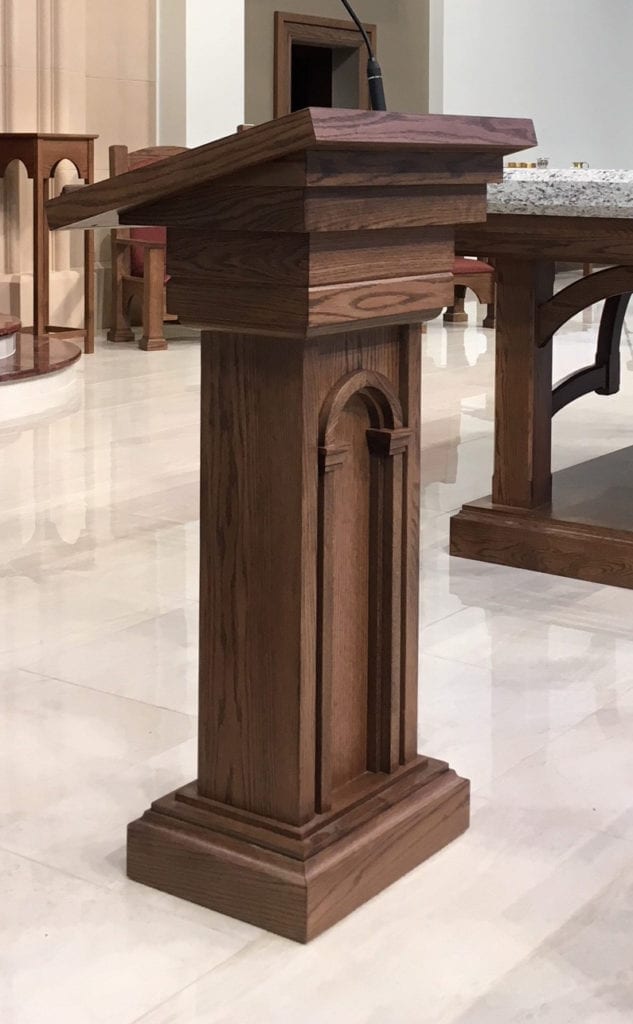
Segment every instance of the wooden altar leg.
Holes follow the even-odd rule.
[[[94,353],[95,343],[95,253],[94,232],[87,230],[84,234],[84,327],[85,331],[84,352],[90,354]],[[88,163],[85,183],[89,186],[94,180],[94,147],[92,141],[88,146]]]
[[[44,202],[47,197],[48,179],[44,179],[38,165],[36,168],[33,181],[33,235],[34,257],[33,298],[34,307],[33,320],[33,332],[36,339],[45,334],[50,320],[49,307],[49,232],[44,207]]]
[[[553,411],[552,380],[552,338],[539,345],[542,306],[553,294],[554,264],[503,257],[496,260],[498,286],[497,304],[494,476],[492,497],[466,504],[451,521],[451,555],[559,573],[569,559],[557,533],[550,530],[552,486],[551,471],[551,426]]]
[[[85,333],[84,352],[88,354],[94,353],[95,345],[95,266],[94,233],[87,230],[84,234],[84,325]]]
[[[443,322],[448,323],[457,324],[468,323],[468,314],[465,310],[466,287],[462,285],[456,285],[454,291],[454,304],[447,308],[443,318]]]
[[[498,287],[497,303],[495,422],[495,463],[493,483],[493,504],[531,509],[551,501],[552,344],[551,339],[541,347],[537,346],[537,326],[538,306],[553,295],[554,264],[512,259],[500,258],[496,262]]]
[[[418,623],[420,330],[396,325],[310,341],[209,333],[202,339],[202,423],[199,780],[158,801],[128,832],[128,874],[134,879],[301,941],[314,937],[456,837],[468,826],[469,788],[446,764],[417,755],[417,643]]]
[[[144,252],[143,320],[143,334],[138,347],[146,351],[164,350],[169,348],[164,334],[165,256],[165,249],[147,247]]]
[[[130,274],[130,258],[129,247],[120,243],[114,236],[111,243],[112,259],[111,288],[111,326],[107,333],[107,340],[112,343],[126,343],[135,341],[135,336],[130,324],[129,315],[129,304],[123,288],[123,279]]]

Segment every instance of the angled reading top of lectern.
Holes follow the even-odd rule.
[[[531,121],[307,109],[277,121],[64,196],[47,204],[51,227],[166,224],[170,300],[185,321],[202,326],[202,394],[199,762],[197,780],[158,800],[128,831],[128,874],[139,881],[304,942],[318,934],[459,835],[469,824],[469,785],[444,763],[417,753],[420,455],[420,323],[451,302],[455,225],[486,220],[486,184],[502,178],[502,156],[535,144]]]
[[[486,183],[501,180],[503,155],[536,143],[530,120],[395,114],[322,109],[308,109],[59,198],[47,206],[51,228],[159,224],[170,227],[168,261],[170,304],[189,322],[207,326],[306,337],[361,322],[414,322],[420,313],[449,304],[454,224],[486,220]],[[362,292],[349,287],[365,280],[384,280],[384,310],[375,298],[364,307]],[[236,323],[237,302],[243,316]]]

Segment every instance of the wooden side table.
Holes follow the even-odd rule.
[[[84,327],[76,330],[50,324],[49,283],[50,274],[49,259],[50,238],[44,205],[48,197],[48,182],[53,178],[60,161],[67,160],[74,165],[80,178],[90,185],[94,179],[94,142],[96,135],[20,133],[0,133],[0,177],[4,175],[9,164],[16,160],[21,160],[33,182],[34,240],[33,309],[33,333],[36,340],[46,334],[62,331],[83,336],[85,353],[94,353],[94,327],[95,293],[94,276],[95,264],[93,231],[86,231],[84,237]]]

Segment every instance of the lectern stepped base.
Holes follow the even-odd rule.
[[[410,776],[390,788],[388,798],[367,801],[378,809],[368,820],[360,804],[334,820],[328,815],[326,824],[304,840],[305,851],[318,850],[307,857],[277,851],[239,836],[240,822],[235,818],[233,835],[216,827],[217,813],[207,812],[215,827],[204,826],[205,812],[186,803],[181,796],[193,787],[158,800],[144,816],[128,827],[128,875],[132,879],[303,943],[311,940],[460,835],[469,825],[469,784],[441,762],[430,761],[413,789]]]

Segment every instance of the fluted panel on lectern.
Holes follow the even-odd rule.
[[[330,391],[321,414],[318,554],[317,695],[317,808],[320,813],[331,809],[333,793],[368,772],[390,772],[406,760],[400,717],[403,685],[402,636],[403,525],[402,521],[404,468],[409,432],[402,428],[402,406],[389,380],[377,371],[357,370],[343,377]],[[344,724],[353,720],[353,730]]]

